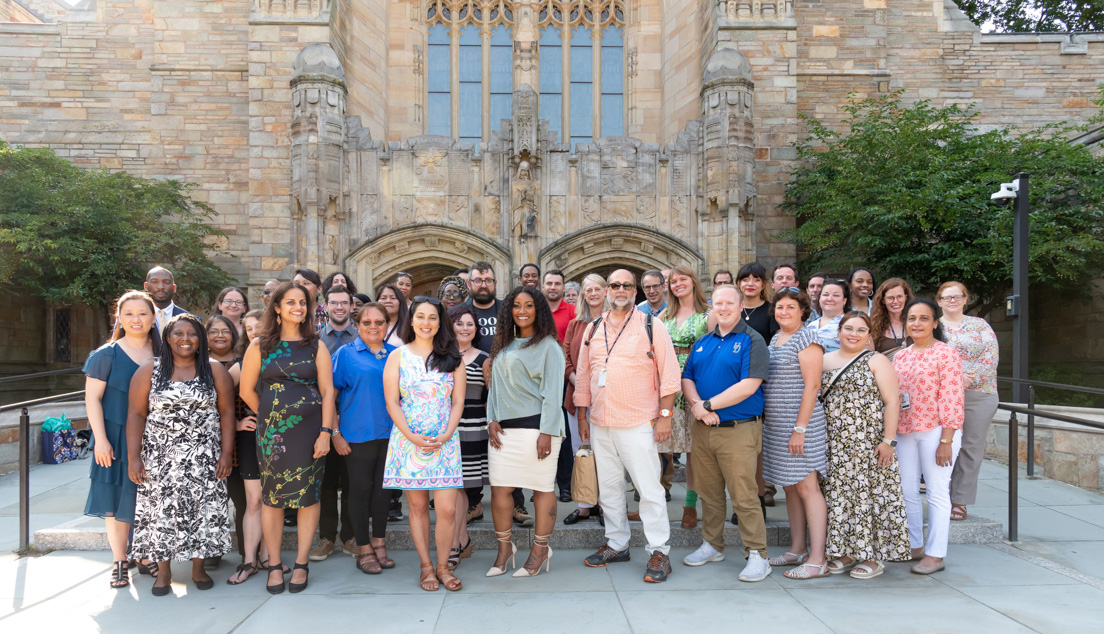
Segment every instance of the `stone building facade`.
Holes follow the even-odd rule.
[[[1029,127],[1089,117],[1104,63],[1104,37],[1097,35],[982,35],[949,0],[78,0],[0,0],[0,137],[12,144],[49,146],[78,164],[196,182],[226,234],[224,267],[254,291],[269,278],[288,279],[297,267],[348,271],[367,289],[405,269],[424,284],[480,258],[495,264],[501,278],[528,261],[565,270],[570,278],[622,264],[640,270],[686,261],[704,274],[757,259],[768,266],[795,258],[794,247],[776,236],[794,222],[779,210],[806,116],[837,123],[848,95],[869,96],[902,88],[906,98],[979,105],[982,125]],[[594,94],[594,122],[620,120],[620,134],[574,142],[561,134],[574,119],[566,102],[551,108],[555,57],[541,54],[547,28],[594,36],[612,27],[620,40],[617,113]],[[497,121],[485,107],[474,140],[428,132],[435,129],[456,130],[464,109],[452,107],[448,123],[433,114],[433,28],[455,40],[467,29],[483,42],[483,87],[503,79],[501,67],[487,66],[487,41],[506,35],[509,107]],[[559,65],[564,86],[576,86],[566,64]],[[593,66],[607,72],[596,46]],[[452,47],[452,69],[463,61]]]

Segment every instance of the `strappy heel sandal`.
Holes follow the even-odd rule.
[[[544,560],[539,562],[534,572],[524,566],[518,569],[513,575],[513,577],[534,577],[540,574],[542,566],[546,572],[550,572],[550,560],[553,554],[552,550],[548,544],[550,534],[541,536],[537,535],[533,537],[533,546],[542,546],[546,548],[546,556]]]
[[[512,531],[495,531],[496,538],[499,543],[509,543],[511,548],[511,553],[507,561],[502,567],[492,566],[486,574],[487,577],[493,577],[500,576],[506,573],[508,569],[516,567],[515,558],[517,547],[512,542]],[[507,567],[508,562],[509,568]]]
[[[151,562],[147,565],[137,560],[131,560],[131,566],[137,568],[139,574],[157,577],[159,570],[157,562]]]
[[[359,553],[356,557],[356,561],[355,565],[357,569],[366,574],[380,574],[382,571],[382,567],[376,556],[372,551],[368,553]]]
[[[472,548],[472,543],[469,537],[468,543],[462,547],[453,547],[450,552],[447,562],[449,570],[455,570],[458,566],[462,558],[469,558]],[[466,557],[464,553],[467,553]]]
[[[437,591],[439,588],[439,581],[434,573],[433,566],[431,563],[423,563],[419,565],[421,573],[419,583],[422,590],[429,591]]]
[[[302,564],[295,562],[293,566],[293,574],[295,569],[303,569],[308,577],[300,584],[289,581],[288,586],[290,593],[300,593],[308,587],[309,579],[309,563]]]
[[[269,566],[265,566],[265,568],[269,574],[273,571],[279,571],[281,574],[279,584],[270,584],[266,585],[267,591],[271,594],[279,594],[284,592],[285,588],[285,582],[283,578],[284,573],[282,563]]]
[[[386,555],[386,545],[370,545],[382,569],[391,569],[396,566],[395,562]],[[381,556],[381,550],[383,554]]]
[[[440,583],[449,591],[457,591],[463,588],[462,582],[448,570],[447,564],[438,563],[436,569],[436,575],[438,578]]]
[[[113,562],[113,567],[110,579],[110,588],[121,588],[129,586],[129,568],[128,561],[123,560]]]
[[[469,558],[472,556],[473,548],[473,543],[469,536],[468,543],[461,549],[460,558],[463,559]]]

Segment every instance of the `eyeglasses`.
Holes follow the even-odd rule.
[[[841,328],[841,332],[848,334],[866,335],[870,333],[870,329],[865,327],[855,328],[847,326]]]
[[[608,284],[608,288],[615,291],[620,290],[628,290],[635,289],[635,284],[631,283],[617,283],[616,282]]]
[[[472,278],[469,283],[474,287],[481,286],[493,286],[496,281],[494,278]]]
[[[432,305],[436,306],[440,306],[441,304],[440,300],[436,298],[422,295],[414,297],[412,301],[416,303],[428,302]]]
[[[952,303],[962,302],[966,297],[963,295],[945,295],[940,298],[944,301]]]
[[[276,289],[266,289],[262,291],[262,295],[267,296],[271,295],[274,291]]]
[[[643,287],[644,291],[649,292],[661,289],[663,288],[663,284],[658,284],[654,285],[647,285]]]
[[[328,302],[329,306],[337,308],[343,308],[348,307],[352,304],[347,301],[339,302],[332,301]]]
[[[457,298],[461,297],[461,293],[457,291],[453,291],[451,292],[447,291],[442,293],[442,297],[447,298]]]
[[[384,326],[388,323],[383,320],[375,320],[373,321],[363,321],[359,322],[359,325],[365,327],[372,327],[370,326],[380,327]]]
[[[231,331],[227,329],[213,329],[208,331],[208,336],[231,336]]]
[[[224,299],[221,304],[228,306],[235,306],[240,307],[246,305],[246,301],[236,300],[230,300]]]

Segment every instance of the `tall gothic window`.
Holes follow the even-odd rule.
[[[625,22],[623,0],[536,0],[539,39],[539,75],[540,115],[563,142],[591,142],[595,137],[624,135],[624,71],[623,30]],[[514,2],[507,0],[428,0],[425,14],[428,28],[427,49],[427,132],[475,142],[489,140],[491,131],[499,128],[501,119],[510,118],[513,87],[513,60]]]

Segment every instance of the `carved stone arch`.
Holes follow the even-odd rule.
[[[640,271],[656,268],[661,270],[684,262],[702,274],[705,260],[700,252],[688,243],[650,228],[629,224],[605,224],[578,231],[557,240],[542,250],[539,260],[543,270],[555,268],[563,270],[567,279],[578,279],[595,270],[619,266]]]
[[[357,286],[374,293],[376,286],[387,281],[400,271],[414,273],[416,285],[422,283],[417,271],[446,271],[450,274],[456,269],[467,267],[477,261],[486,261],[492,264],[499,279],[508,279],[511,263],[510,254],[499,245],[478,234],[455,227],[432,224],[408,225],[366,242],[354,250],[345,260],[345,270],[354,275]]]

